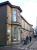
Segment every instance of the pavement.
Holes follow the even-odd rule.
[[[31,47],[31,50],[34,49],[34,46],[35,48],[37,47],[37,40],[33,38],[32,41],[29,44],[26,45],[20,44],[19,45],[16,45],[11,47],[10,46],[8,47],[8,46],[2,47],[0,48],[0,50],[30,50]],[[36,47],[35,46],[36,46]]]
[[[13,48],[25,49],[29,48],[29,47],[33,45],[31,44],[35,44],[33,43],[37,40],[33,38],[31,42],[29,44],[25,45],[21,44],[17,45],[16,44]]]
[[[29,47],[31,48],[37,48],[37,42],[36,40],[34,44]]]
[[[37,41],[34,37],[31,42],[26,46],[28,48],[34,44],[35,42],[36,41]]]

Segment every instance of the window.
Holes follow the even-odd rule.
[[[14,27],[13,38],[14,41],[17,41],[18,39],[18,28],[16,27]]]
[[[14,30],[14,38],[18,37],[17,36],[17,27],[15,27]]]
[[[16,22],[16,9],[13,9],[12,21],[15,22]]]
[[[13,20],[15,23],[16,19],[16,16],[14,14],[13,16]]]
[[[20,17],[20,13],[19,9],[17,13],[18,17]]]

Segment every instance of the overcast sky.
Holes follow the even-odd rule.
[[[37,12],[37,0],[0,0],[0,2],[9,1],[14,5],[20,6],[22,10],[22,13],[21,13],[24,18],[31,24],[32,24],[34,28],[36,26],[36,22]]]

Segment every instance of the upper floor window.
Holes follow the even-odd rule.
[[[17,8],[17,16],[20,17],[20,12]]]
[[[12,21],[16,22],[16,9],[13,9],[12,17]]]

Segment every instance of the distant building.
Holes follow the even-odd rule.
[[[32,30],[32,25],[27,22],[21,15],[20,13],[22,12],[21,8],[18,6],[12,5],[9,1],[5,1],[7,2],[0,3],[0,45],[10,45],[12,43],[20,43],[23,38],[26,38],[26,36],[32,36],[33,31]]]
[[[37,25],[34,30],[34,36],[37,36]]]
[[[37,15],[36,17],[36,27],[37,25]]]
[[[37,15],[36,17],[36,27],[34,29],[34,35],[37,35]]]

